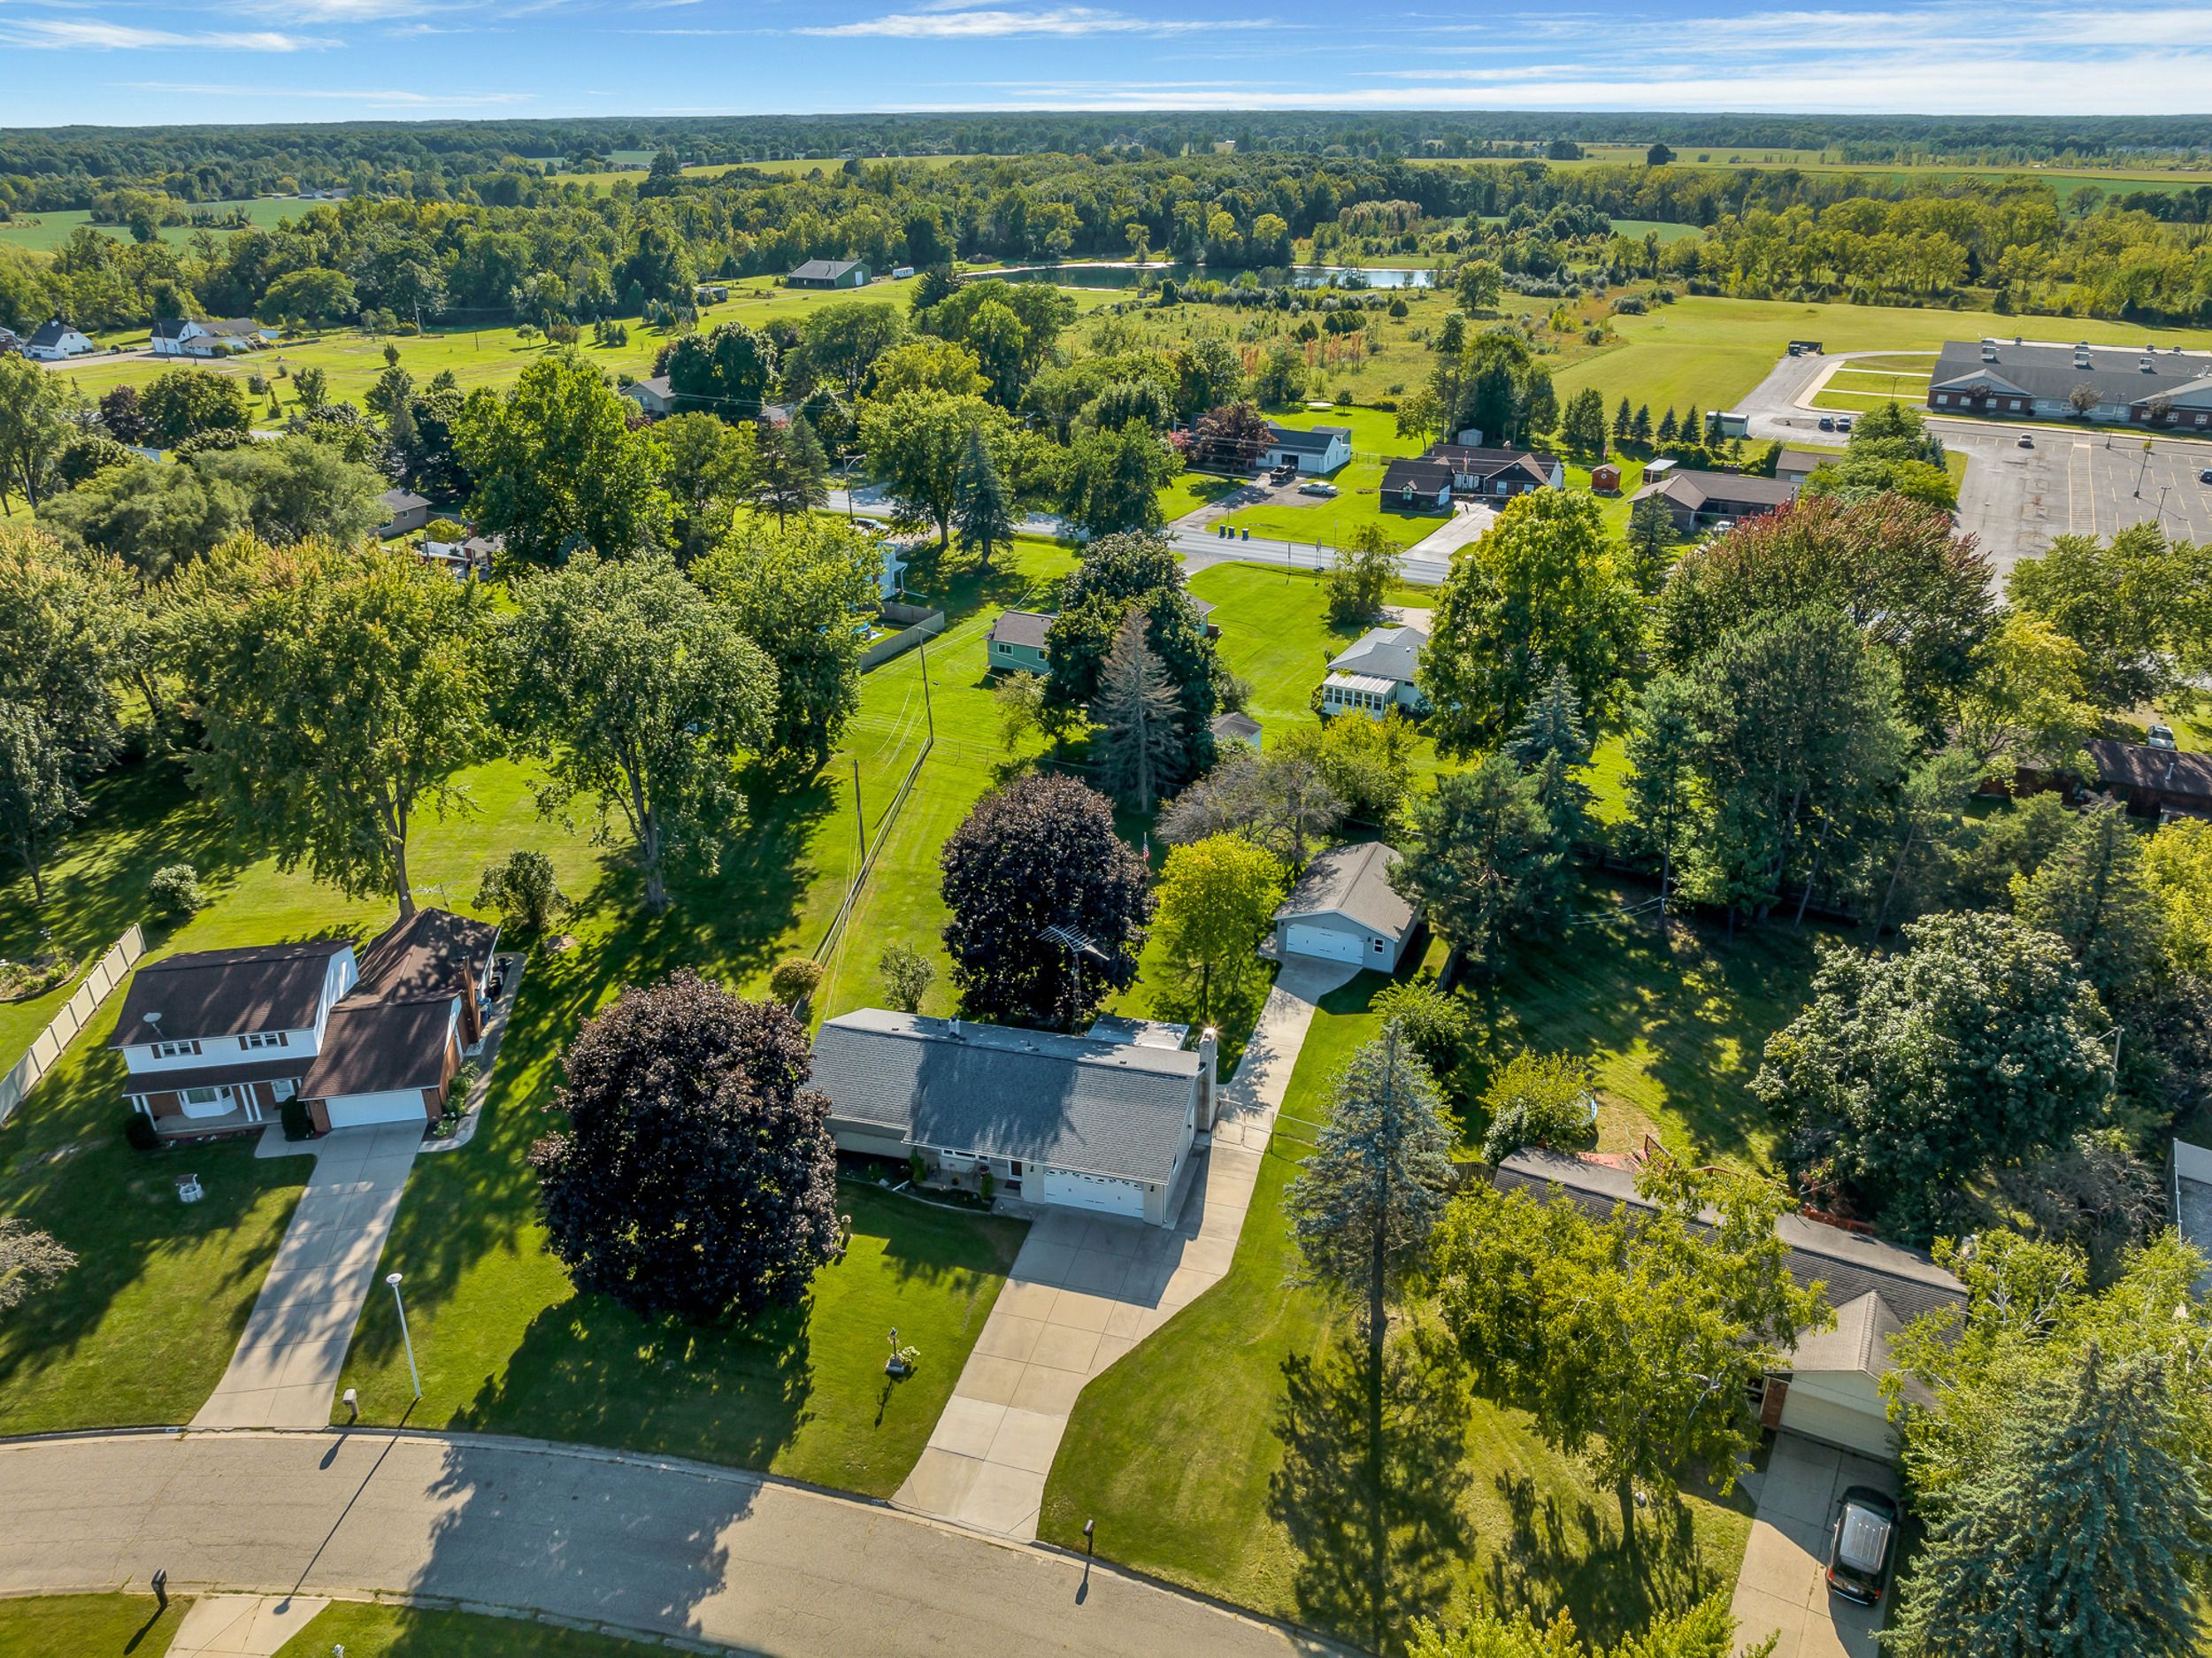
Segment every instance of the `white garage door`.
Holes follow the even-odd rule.
[[[422,1092],[412,1089],[332,1099],[325,1102],[331,1128],[426,1120],[426,1115]]]
[[[1145,1191],[1140,1183],[1047,1168],[1044,1173],[1042,1196],[1046,1202],[1142,1218]]]
[[[1818,1396],[1816,1393],[1793,1386],[1784,1401],[1780,1428],[1881,1461],[1890,1461],[1896,1455],[1894,1433],[1878,1408],[1870,1410]]]
[[[1364,941],[1354,934],[1308,925],[1293,923],[1287,930],[1286,944],[1289,953],[1348,962],[1363,961],[1365,953]]]

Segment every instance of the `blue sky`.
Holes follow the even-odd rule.
[[[0,124],[13,125],[918,109],[1065,108],[1627,109],[2150,114],[2212,109],[2212,4],[2089,5],[2078,0],[1907,0],[1901,4],[1762,11],[1715,0],[1612,0],[1547,6],[1506,0],[1494,9],[1289,0],[1258,8],[1210,0],[0,0]]]

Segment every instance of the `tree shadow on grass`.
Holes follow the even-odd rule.
[[[1370,1523],[1375,1499],[1368,1414],[1369,1355],[1363,1339],[1348,1333],[1318,1356],[1293,1355],[1282,1363],[1285,1391],[1274,1431],[1285,1451],[1283,1465],[1270,1479],[1266,1512],[1286,1531],[1296,1557],[1293,1591],[1302,1621],[1366,1642],[1380,1634],[1389,1650],[1401,1650],[1414,1618],[1434,1616],[1451,1603],[1473,1540],[1466,1510],[1471,1484],[1465,1459],[1467,1402],[1464,1379],[1444,1346],[1415,1331],[1394,1339],[1384,1360],[1380,1501],[1386,1541],[1379,1558]]]
[[[766,1469],[809,1420],[810,1301],[769,1309],[750,1321],[692,1325],[672,1317],[642,1318],[603,1294],[580,1291],[539,1312],[502,1367],[454,1416],[453,1427],[654,1451],[754,1468]]]
[[[1496,1540],[1486,1573],[1486,1600],[1502,1609],[1524,1611],[1540,1623],[1566,1610],[1586,1638],[1607,1646],[1645,1627],[1660,1610],[1679,1611],[1716,1591],[1722,1574],[1701,1550],[1692,1512],[1684,1501],[1655,1502],[1638,1512],[1636,1554],[1623,1549],[1617,1513],[1579,1496],[1564,1501],[1523,1472],[1499,1473],[1494,1485],[1510,1518],[1510,1533]]]
[[[1747,1089],[1769,1037],[1795,1015],[1809,993],[1816,929],[1740,928],[1734,937],[1701,920],[1681,919],[1664,933],[1648,917],[1630,917],[1618,908],[1649,897],[1644,890],[1592,880],[1574,924],[1561,937],[1525,945],[1499,978],[1466,986],[1479,1016],[1462,1075],[1469,1098],[1479,1094],[1492,1071],[1522,1048],[1592,1057],[1648,1048],[1647,1072],[1668,1113],[1680,1120],[1704,1154],[1754,1163],[1763,1161],[1769,1119]]]

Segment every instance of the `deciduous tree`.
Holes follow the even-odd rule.
[[[672,1314],[696,1324],[797,1303],[837,1242],[835,1151],[826,1125],[828,1100],[805,1086],[811,1065],[806,1031],[780,1006],[742,1001],[687,971],[650,987],[631,989],[586,1025],[564,1056],[564,1080],[551,1109],[564,1126],[532,1148],[549,1247],[581,1288],[604,1293],[644,1317]]]
[[[2001,914],[1970,912],[1931,916],[1903,928],[1904,950],[1885,955],[1832,946],[1824,952],[1807,1009],[1769,1040],[1752,1088],[1782,1126],[1781,1160],[1801,1186],[1879,1223],[1891,1236],[1920,1240],[1972,1216],[1970,1191],[1985,1177],[2028,1162],[2101,1119],[2108,1100],[2108,1017],[2061,940]]]
[[[712,871],[723,840],[742,825],[742,802],[731,777],[738,756],[768,740],[779,697],[774,664],[742,632],[736,617],[687,580],[665,557],[611,562],[584,554],[562,570],[524,580],[518,590],[518,614],[503,639],[503,677],[516,722],[539,747],[549,771],[541,805],[549,811],[581,794],[597,801],[602,839],[618,818],[633,838],[649,910],[668,908],[668,870],[680,861]]]
[[[1159,887],[1158,940],[1166,955],[1187,979],[1199,981],[1198,1015],[1210,1023],[1217,993],[1231,997],[1244,986],[1256,961],[1256,947],[1270,926],[1286,885],[1286,870],[1274,855],[1237,833],[1219,833],[1169,849]]]
[[[1431,725],[1441,747],[1456,755],[1471,754],[1515,727],[1553,672],[1563,669],[1589,718],[1601,724],[1619,707],[1621,682],[1641,639],[1642,607],[1633,587],[1617,572],[1594,501],[1586,495],[1543,489],[1514,498],[1484,537],[1454,553],[1417,679],[1433,708]]]
[[[1081,1028],[1107,994],[1131,982],[1153,906],[1143,861],[1115,832],[1110,807],[1103,795],[1059,773],[1029,773],[984,797],[947,843],[942,854],[943,893],[951,917],[943,935],[964,1007],[977,1017],[1064,1029]],[[1095,957],[1045,935],[1047,927],[1064,929],[1089,941]]]

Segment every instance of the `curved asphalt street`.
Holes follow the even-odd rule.
[[[792,1658],[1053,1653],[1124,1658],[1177,1654],[1274,1658],[1337,1648],[1049,1551],[1003,1544],[883,1507],[703,1464],[515,1439],[414,1432],[236,1431],[98,1435],[0,1442],[0,1595],[138,1589],[160,1568],[176,1591],[435,1597],[491,1609],[526,1611]]]

